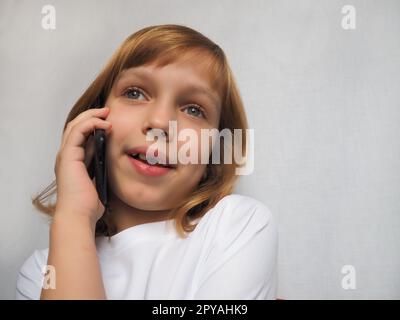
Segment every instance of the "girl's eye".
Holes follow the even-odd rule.
[[[205,114],[204,113],[200,107],[196,105],[191,105],[187,107],[186,106],[185,110],[189,110],[189,114],[195,116],[195,117],[199,117],[199,115],[204,118],[205,118]]]
[[[124,91],[123,95],[126,96],[131,99],[138,100],[138,96],[143,95],[145,97],[143,93],[143,91],[138,88],[134,87],[130,88],[129,88]]]
[[[146,98],[142,90],[136,87],[130,87],[132,88],[128,88],[124,91],[123,95],[126,96],[130,99],[139,100],[138,98],[141,94],[144,98]],[[203,112],[201,107],[192,104],[185,108],[185,110],[189,110],[189,114],[196,117],[201,117],[206,118],[205,113]]]

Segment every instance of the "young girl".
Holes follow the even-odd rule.
[[[241,151],[246,153],[246,137],[247,121],[239,93],[225,55],[221,48],[205,36],[190,28],[178,25],[160,25],[145,28],[128,37],[94,81],[73,107],[66,121],[55,167],[56,181],[33,200],[35,207],[52,217],[48,249],[34,251],[21,267],[17,281],[16,299],[275,299],[277,287],[277,228],[272,215],[266,206],[253,198],[232,193],[237,177],[236,170],[239,166],[234,156],[231,163],[175,163],[170,162],[150,164],[145,155],[150,145],[146,137],[157,130],[163,133],[166,145],[170,145],[182,129],[191,129],[200,136],[201,129],[243,130]],[[109,207],[105,208],[99,199],[94,182],[89,176],[87,166],[93,155],[89,137],[94,129],[105,129],[107,137],[106,159],[108,183]],[[104,97],[105,108],[87,108],[99,97]],[[57,204],[44,205],[43,200],[57,191]],[[177,124],[176,132],[170,129],[170,121]],[[184,142],[178,141],[178,151]],[[221,143],[221,154],[225,151]]]

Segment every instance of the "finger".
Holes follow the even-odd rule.
[[[64,147],[64,153],[68,159],[75,160],[84,161],[85,157],[85,151],[83,147],[89,136],[95,129],[104,129],[108,133],[111,127],[111,123],[107,121],[96,118],[91,118],[81,122],[72,127],[70,133],[66,139]],[[76,150],[77,147],[80,150]]]
[[[65,142],[71,131],[72,127],[74,127],[76,124],[86,120],[93,117],[101,118],[105,118],[109,115],[109,110],[108,106],[103,108],[98,108],[85,110],[85,111],[79,114],[79,115],[69,122],[64,132],[62,137],[61,148],[63,148],[65,144]]]
[[[85,111],[81,113],[75,118],[69,122],[63,134],[61,145],[61,149],[64,146],[66,139],[69,135],[71,131],[71,128],[77,124],[78,123],[88,119],[88,118],[95,117],[102,118],[106,118],[109,113],[109,108],[105,107],[103,108],[97,108],[85,110]]]
[[[85,147],[85,163],[86,167],[88,167],[92,160],[94,155],[95,150],[94,141],[94,136],[91,134],[87,140],[84,149]]]

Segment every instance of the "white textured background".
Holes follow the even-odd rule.
[[[400,298],[400,12],[400,1],[320,1],[210,1],[27,1],[1,0],[0,5],[0,201],[2,205],[0,216],[0,299],[14,299],[17,272],[24,260],[36,249],[48,247],[48,227],[46,221],[31,205],[30,196],[45,187],[54,177],[54,163],[67,113],[122,41],[133,32],[150,25],[169,23],[183,24],[200,31],[221,46],[227,54],[245,103],[251,127],[255,129],[255,170],[252,176],[243,177],[236,191],[263,201],[278,219],[280,233],[279,268],[279,297],[285,299],[383,299]],[[50,3],[56,7],[56,30],[48,31],[41,28],[41,7]],[[342,7],[347,4],[354,5],[357,14],[355,31],[341,28]],[[343,290],[341,268],[349,263],[356,269],[356,290]]]

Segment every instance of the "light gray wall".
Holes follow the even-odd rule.
[[[45,218],[35,211],[30,202],[31,195],[45,187],[54,177],[54,162],[61,138],[62,127],[69,110],[121,42],[130,34],[149,25],[169,23],[185,24],[207,35],[225,50],[234,72],[247,110],[250,126],[255,129],[255,172],[242,178],[236,192],[252,196],[264,202],[278,219],[280,233],[279,270],[279,297],[286,299],[333,299],[400,298],[400,38],[400,1],[266,1],[56,1],[1,1],[0,5],[0,147],[0,200],[3,206],[0,216],[0,298],[13,299],[17,272],[24,260],[36,249],[48,247],[48,226]],[[56,30],[45,30],[41,27],[42,5],[51,4],[56,8]],[[356,8],[356,30],[346,30],[341,27],[342,7],[348,3]],[[346,290],[341,287],[343,265],[353,265],[356,271],[356,289]]]

